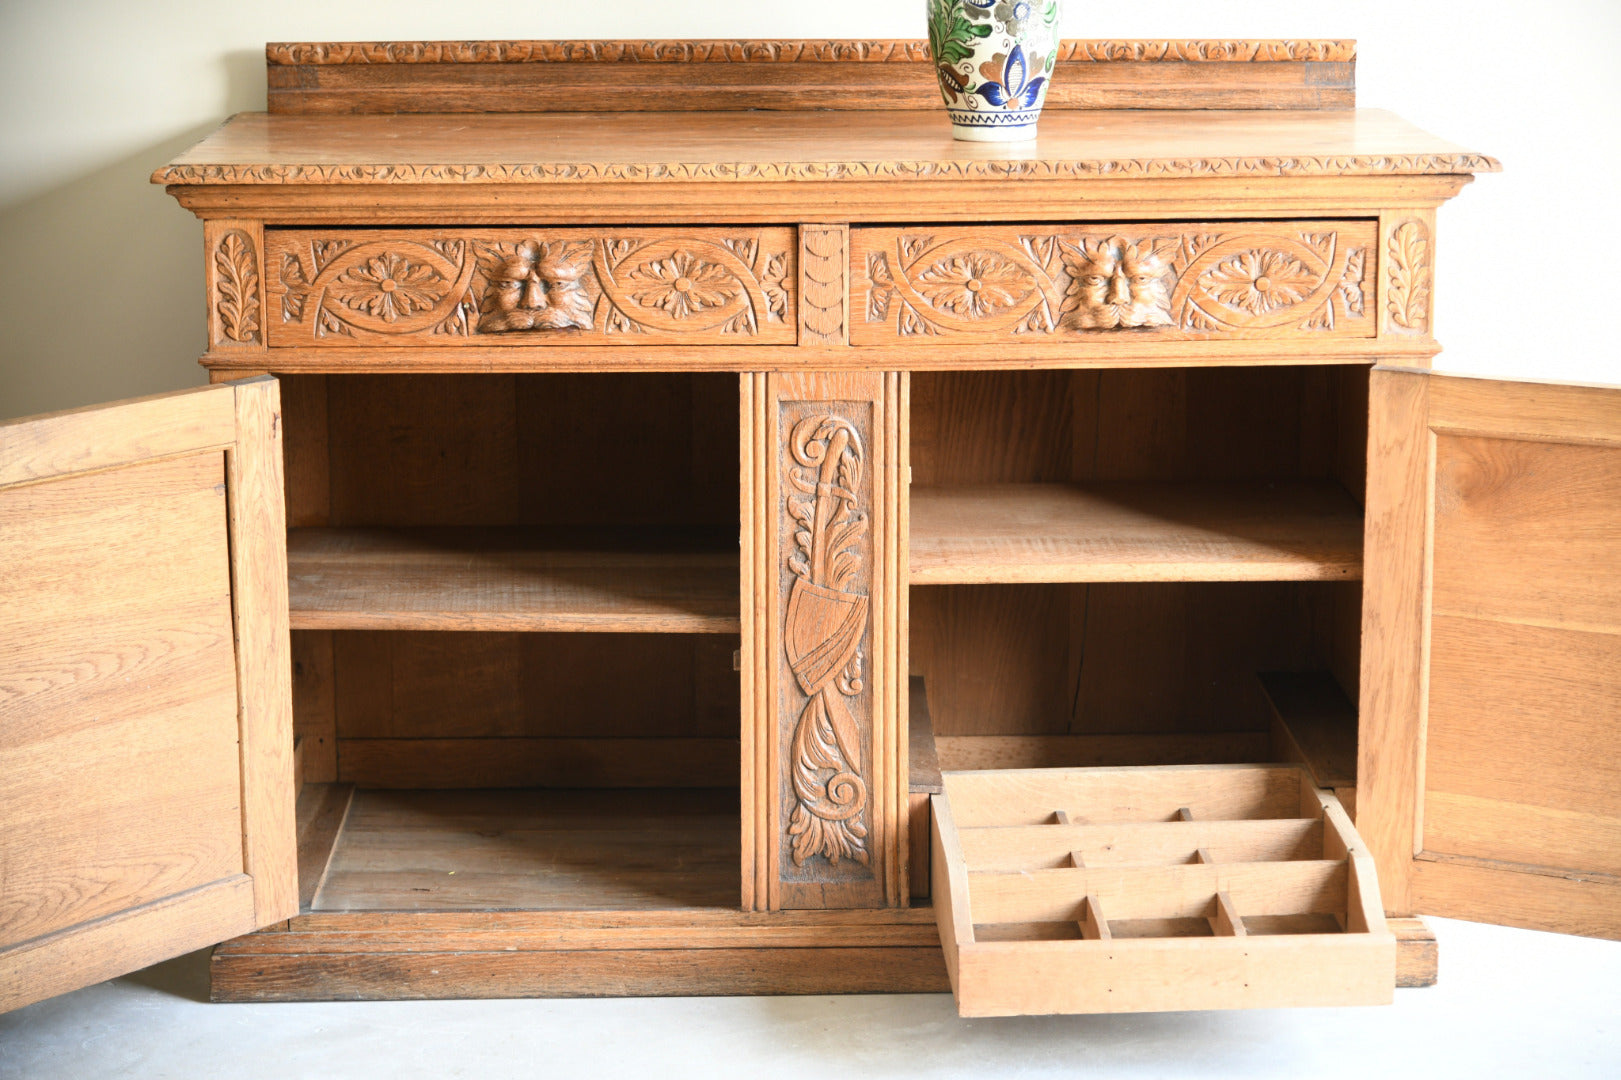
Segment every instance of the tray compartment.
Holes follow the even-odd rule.
[[[968,1016],[1389,1003],[1395,980],[1395,938],[1386,926],[1371,862],[1337,798],[1298,767],[1241,765],[947,772],[933,806],[932,891],[959,1011]]]

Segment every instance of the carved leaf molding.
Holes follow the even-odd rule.
[[[872,179],[1062,179],[1077,178],[1340,175],[1420,175],[1499,172],[1502,165],[1490,156],[1468,153],[1433,154],[1071,159],[919,159],[884,161],[622,162],[355,164],[170,164],[153,172],[152,183],[168,185],[381,184],[587,183],[606,181],[649,182],[713,181],[718,182],[823,180],[853,182]]]
[[[221,334],[229,341],[241,344],[257,344],[261,338],[258,256],[252,238],[242,229],[229,229],[220,236],[214,254],[216,309]]]
[[[266,46],[267,62],[273,65],[302,65],[452,63],[618,62],[930,62],[926,42],[922,40],[719,40],[460,41],[325,42],[271,43]],[[1307,39],[1219,40],[1071,40],[1062,41],[1057,59],[1068,62],[1157,61],[1247,62],[1256,61],[1351,62],[1355,57],[1355,41]]]
[[[1042,335],[1064,332],[1127,332],[1173,330],[1186,334],[1255,333],[1333,330],[1344,317],[1364,318],[1368,248],[1343,245],[1337,231],[1284,234],[1030,234],[1007,240],[981,237],[941,239],[899,234],[893,251],[870,251],[866,258],[867,323],[892,322],[902,338],[956,333]]]
[[[868,866],[867,786],[863,776],[862,730],[845,700],[863,694],[861,645],[870,615],[870,597],[858,587],[869,517],[859,507],[864,451],[859,431],[849,420],[830,414],[812,414],[795,424],[788,445],[795,466],[786,471],[793,490],[785,495],[786,509],[795,526],[795,550],[787,561],[794,578],[787,606],[784,643],[788,664],[806,701],[798,717],[791,744],[791,772],[794,803],[787,828],[791,857],[796,867],[821,856],[834,865],[847,858]]]
[[[1431,276],[1428,230],[1421,221],[1406,221],[1392,231],[1388,244],[1390,265],[1386,306],[1392,323],[1406,330],[1422,333],[1428,331]]]
[[[724,334],[755,335],[762,323],[783,324],[790,318],[789,252],[764,249],[757,235],[711,240],[604,237],[572,240],[539,235],[477,242],[463,238],[360,240],[341,238],[311,241],[303,250],[283,254],[279,268],[282,322],[310,325],[315,336],[448,334],[462,336],[583,330],[608,334],[656,332],[676,335],[715,331]]]

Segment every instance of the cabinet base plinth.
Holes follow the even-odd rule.
[[[931,908],[874,912],[400,913],[334,913],[302,916],[279,928],[241,937],[217,946],[211,961],[212,1000],[234,1002],[554,997],[758,995],[949,992],[950,988]],[[1436,982],[1436,945],[1433,933],[1419,919],[1392,919],[1398,940],[1397,986],[1430,986]]]

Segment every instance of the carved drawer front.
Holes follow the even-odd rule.
[[[591,229],[535,228],[407,230],[266,230],[268,338],[270,346],[638,345],[681,343],[732,344],[792,344],[796,339],[796,232],[790,228],[666,228]]]
[[[964,1016],[1148,1011],[1389,1003],[1394,998],[1396,942],[1385,921],[1372,860],[1337,798],[1297,766],[1220,765],[947,772],[933,803],[931,892],[953,990]]]
[[[1271,337],[1374,336],[1375,221],[1325,221],[1028,226],[857,228],[851,229],[851,344],[1077,341],[1108,334],[1176,340]]]

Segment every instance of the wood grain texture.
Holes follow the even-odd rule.
[[[1552,932],[1621,940],[1621,883],[1613,876],[1592,875],[1568,876],[1528,873],[1524,864],[1508,864],[1424,855],[1415,859],[1412,868],[1414,897],[1423,910],[1446,916]]]
[[[746,911],[766,911],[773,907],[775,868],[773,864],[777,798],[775,789],[776,715],[770,697],[773,687],[770,669],[776,660],[771,651],[770,600],[774,569],[766,538],[774,512],[767,495],[769,417],[766,411],[769,395],[765,373],[746,373],[739,376],[739,437],[741,645],[739,651],[741,710],[740,738],[741,840],[742,909]]]
[[[718,635],[620,634],[438,633],[367,631],[335,633],[337,730],[341,763],[345,743],[352,739],[734,737],[737,730],[738,679],[731,662],[737,640]]]
[[[792,344],[796,339],[797,245],[793,229],[564,228],[477,230],[439,228],[432,230],[272,230],[265,236],[268,282],[264,341],[273,346],[356,347],[375,345],[444,349],[474,345],[530,348],[559,344],[599,346],[705,342],[713,344]]]
[[[333,783],[311,783],[301,786],[296,804],[298,834],[297,841],[300,913],[309,911],[314,898],[325,879],[338,838],[346,822],[354,794],[353,785]]]
[[[276,379],[266,376],[234,384],[237,436],[235,446],[226,455],[233,613],[237,664],[241,778],[243,866],[254,882],[255,915],[261,925],[296,914],[298,903],[295,808],[292,761],[293,736],[286,544],[279,391]]]
[[[929,679],[936,730],[943,736],[1217,734],[1265,729],[1271,714],[1252,677],[1253,671],[1354,668],[1358,647],[1360,586],[1351,580],[1337,585],[1116,583],[1040,588],[1028,585],[912,587],[912,669]],[[1196,500],[1215,492],[1318,490],[1340,508],[1348,552],[1362,543],[1357,496],[1339,489],[1347,478],[1360,493],[1360,480],[1341,460],[1365,453],[1365,370],[1198,368],[1153,371],[913,373],[913,473],[921,507],[930,490],[1040,483],[1137,492],[1186,491]],[[1010,530],[993,514],[993,527],[1022,547],[1041,553],[1056,529],[1049,520]],[[1159,757],[1144,744],[1145,758],[1077,758],[1100,764],[1254,760],[1267,754],[1265,746],[1243,757]],[[925,538],[920,509],[910,562],[917,572]],[[1230,573],[1234,567],[1218,561],[1184,575]],[[947,528],[961,528],[961,516],[945,515]]]
[[[651,548],[690,543],[695,532],[729,549],[737,526],[736,445],[737,382],[727,375],[670,373],[471,375],[359,375],[327,380],[331,527],[544,526],[596,529],[638,526]]]
[[[1214,894],[1225,890],[1241,910],[1252,915],[1344,914],[1348,884],[1346,864],[1339,860],[1290,860],[1286,861],[1213,864],[1192,863],[1171,867],[1073,867],[1002,874],[984,871],[968,873],[971,911],[975,924],[1061,922],[1078,912],[1079,898],[1096,895],[1110,918],[1124,920],[1202,918],[1208,916]]]
[[[942,791],[939,759],[928,706],[926,686],[922,677],[911,676],[908,685],[907,722],[908,729],[906,750],[908,803],[907,816],[907,838],[909,902],[915,902],[930,895],[931,830],[930,815],[930,796]]]
[[[120,403],[116,411],[97,405],[0,423],[0,487],[130,464],[150,459],[214,448],[223,449],[235,441],[236,425],[232,395],[203,388],[161,394]]]
[[[1021,484],[912,488],[911,584],[1142,581],[1347,580],[1361,575],[1362,519],[1359,506],[1335,483],[1181,484],[1114,483],[1101,485]]]
[[[0,757],[7,795],[0,803],[7,871],[0,893],[0,948],[10,948],[242,873],[241,766],[237,759],[237,685],[222,454],[206,452],[116,470],[0,490],[0,564],[10,568],[2,577],[6,726]]]
[[[494,737],[467,736],[452,738],[349,738],[342,740],[342,780],[375,789],[544,788],[708,788],[728,786],[735,778],[739,746],[733,738],[672,737],[592,738],[500,736]]]
[[[928,60],[927,43],[920,39],[625,39],[547,40],[304,42],[268,42],[265,48],[266,66],[405,65],[461,64],[465,65],[647,63],[760,64],[832,63],[909,64]],[[1191,40],[1063,39],[1057,56],[1065,62],[1196,62],[1219,63],[1276,62],[1350,62],[1356,59],[1356,41],[1331,39],[1195,39]]]
[[[566,910],[725,907],[736,905],[736,793],[722,789],[648,792],[537,791],[357,792],[312,909],[318,911],[540,909]]]
[[[1386,921],[1397,941],[1397,958],[1396,987],[1401,988],[1414,988],[1434,986],[1439,980],[1439,959],[1437,942],[1433,931],[1420,918],[1393,918]]]
[[[936,740],[943,768],[954,771],[1093,766],[1224,764],[1258,761],[1272,757],[1269,739],[1263,731],[1241,731],[1237,732],[1116,735],[943,735]]]
[[[265,380],[14,422],[0,429],[0,565],[0,624],[9,724],[0,751],[8,798],[0,801],[0,860],[8,868],[0,892],[0,1007],[13,1008],[244,932],[297,911],[297,885],[292,814],[293,780],[279,439],[273,380]]]
[[[399,1000],[403,999],[792,995],[893,992],[938,993],[949,988],[938,947],[831,946],[791,947],[694,948],[678,935],[673,946],[647,949],[522,950],[503,946],[496,934],[487,948],[449,953],[395,952],[244,955],[215,953],[210,971],[214,1001]]]
[[[297,529],[287,535],[291,618],[294,629],[496,630],[738,634],[737,556],[700,550],[642,550],[626,536],[568,538],[510,529],[411,530]]]
[[[1301,770],[1295,766],[1211,765],[1108,768],[1083,768],[945,772],[945,785],[958,827],[1049,824],[1058,809],[1089,824],[1173,820],[1186,808],[1195,820],[1293,817],[1298,814]]]
[[[0,953],[0,1012],[6,1012],[61,994],[141,969],[254,928],[252,882],[247,876],[239,874],[93,921],[72,931],[34,939]]]
[[[964,858],[981,872],[1017,872],[1063,868],[1072,864],[1074,853],[1080,852],[1084,869],[1114,865],[1179,865],[1193,862],[1199,851],[1209,852],[1216,861],[1225,863],[1311,859],[1323,855],[1323,827],[1321,817],[1238,820],[1208,820],[1088,825],[983,826],[959,831]]]
[[[1278,760],[1298,762],[1306,767],[1319,788],[1355,787],[1357,758],[1357,710],[1330,674],[1320,673],[1264,673],[1259,677],[1273,712],[1273,757]]]
[[[724,183],[883,179],[888,182],[993,178],[1085,180],[1124,177],[1400,176],[1498,171],[1498,162],[1437,139],[1380,110],[1275,112],[1106,110],[1056,111],[1043,119],[1041,145],[987,152],[950,139],[937,109],[887,112],[697,113],[681,118],[693,149],[672,161],[668,120],[656,113],[459,116],[452,126],[432,116],[394,115],[331,117],[243,113],[154,173],[153,183],[187,186],[349,184],[383,185],[594,184],[606,181],[657,185],[689,181]]]
[[[293,725],[296,745],[299,749],[300,782],[325,783],[335,781],[337,768],[336,701],[333,637],[330,631],[294,631],[290,635],[293,705]]]
[[[577,41],[269,43],[266,50],[270,110],[277,113],[330,114],[428,112],[674,111],[744,109],[924,109],[935,101],[934,71],[924,42],[915,40],[723,41]],[[1046,108],[1348,108],[1354,105],[1354,43],[1346,41],[1137,41],[1065,40],[1060,46],[1054,86],[1046,98]]]
[[[935,819],[968,818],[951,827],[948,844],[935,826],[935,896],[950,894],[973,913],[939,920],[960,1014],[973,1016],[1389,1002],[1396,979],[1397,940],[1386,926],[1365,850],[1334,796],[1319,793],[1303,769],[1235,767],[947,772]]]
[[[913,676],[909,679],[908,690],[909,696],[908,787],[911,792],[938,794],[941,789],[941,765],[929,710],[927,691],[923,677]]]
[[[327,376],[321,375],[283,375],[278,376],[282,398],[284,475],[286,484],[286,513],[289,528],[322,527],[330,524],[332,471],[329,451],[330,437],[328,411],[329,392]]]
[[[1364,669],[1358,812],[1394,908],[1615,936],[1617,814],[1610,762],[1621,674],[1612,577],[1593,571],[1621,560],[1621,534],[1613,509],[1621,492],[1621,398],[1614,389],[1563,387],[1376,372],[1375,389],[1401,388],[1406,407],[1376,418],[1375,448],[1384,437],[1403,466],[1382,484],[1370,480],[1369,606],[1383,635]],[[1373,559],[1375,497],[1390,506],[1403,548]],[[1398,689],[1379,711],[1369,717],[1370,684]],[[1383,776],[1370,775],[1370,762],[1385,766]]]
[[[1427,583],[1427,509],[1430,487],[1426,422],[1431,381],[1423,373],[1375,370],[1370,378],[1370,418],[1365,542],[1361,686],[1358,713],[1358,829],[1374,856],[1382,892],[1389,914],[1415,914],[1410,885],[1412,855],[1419,849],[1419,800],[1423,782],[1424,703],[1427,675],[1423,638]]]
[[[870,370],[872,357],[867,351],[839,345],[757,345],[742,349],[678,344],[642,351],[563,343],[551,345],[541,354],[518,349],[470,344],[450,353],[421,348],[368,345],[336,350],[320,346],[289,346],[275,350],[275,367],[280,374],[514,374],[726,372],[732,374],[766,370],[825,371]],[[1148,371],[1185,368],[1191,363],[1229,368],[1365,367],[1371,360],[1424,369],[1441,348],[1433,339],[1327,339],[1307,353],[1290,344],[1266,339],[1213,339],[1178,343],[1113,335],[1092,339],[1080,350],[1071,342],[1039,342],[1014,348],[955,353],[926,343],[884,346],[882,366],[898,371],[1095,370],[1122,369]],[[226,354],[207,354],[199,360],[222,381],[264,372],[264,361],[241,362]]]
[[[913,586],[910,591],[912,669],[928,680],[936,736],[1096,736],[1095,752],[1107,755],[1111,739],[1119,739],[1119,752],[1130,752],[1126,737],[1186,735],[1211,738],[1266,731],[1271,717],[1253,673],[1268,670],[1319,670],[1326,664],[1326,642],[1319,623],[1329,600],[1324,583],[1125,583],[1078,585]],[[1156,758],[1112,760],[1081,758],[1100,764],[1151,764]]]

